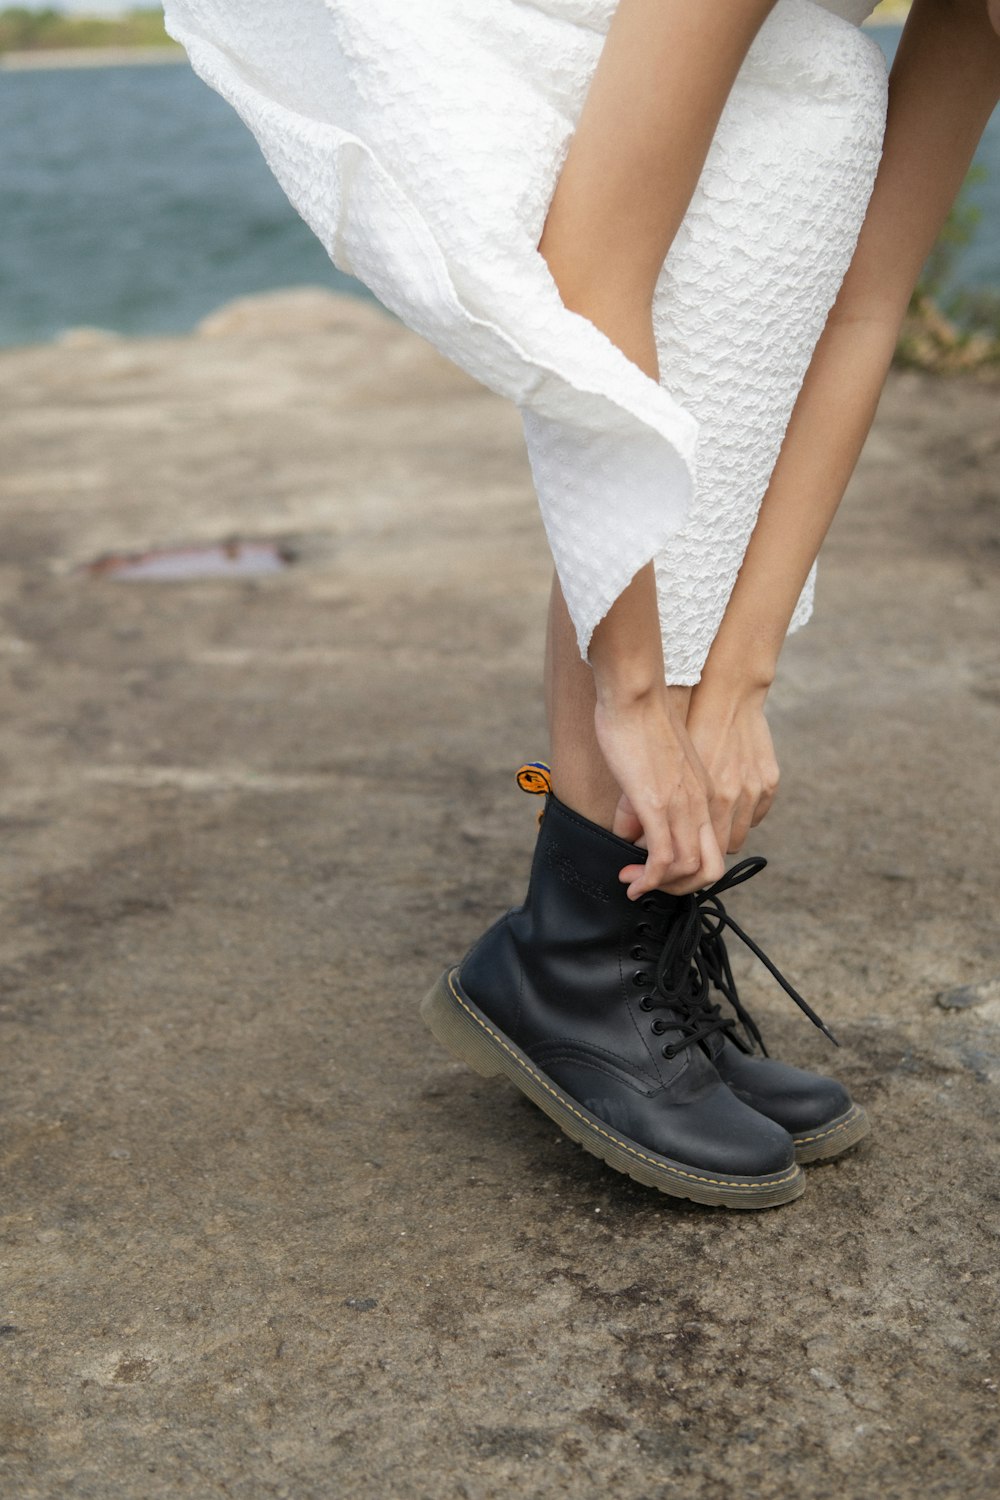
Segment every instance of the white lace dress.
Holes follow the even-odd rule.
[[[852,254],[877,168],[884,126],[886,79],[881,51],[858,27],[875,0],[779,0],[740,70],[689,211],[662,270],[654,303],[662,382],[648,378],[587,320],[565,309],[537,246],[556,180],[617,0],[282,0],[165,0],[167,30],[184,46],[197,73],[232,104],[256,137],[275,176],[339,268],[360,278],[389,309],[475,377],[520,406],[542,516],[583,655],[596,624],[641,565],[655,558],[668,681],[695,683],[724,611],[808,361]],[[811,582],[792,622],[801,624],[811,608]]]

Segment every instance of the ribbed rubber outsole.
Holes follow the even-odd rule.
[[[613,1168],[664,1193],[708,1205],[744,1209],[775,1207],[799,1197],[806,1182],[798,1164],[766,1176],[717,1176],[696,1167],[662,1157],[614,1131],[562,1091],[459,990],[456,969],[448,970],[423,1000],[420,1014],[435,1037],[445,1048],[484,1077],[505,1076],[554,1121],[565,1134]]]
[[[853,1104],[845,1114],[811,1132],[793,1136],[797,1164],[810,1163],[835,1157],[848,1149],[869,1133],[871,1127],[868,1115],[861,1106]]]

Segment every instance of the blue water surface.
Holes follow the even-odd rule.
[[[43,340],[70,326],[89,324],[131,333],[184,331],[222,302],[247,293],[306,283],[368,294],[333,267],[322,248],[290,206],[265,165],[255,141],[229,106],[194,76],[185,62],[150,65],[0,72],[0,345]],[[958,258],[956,282],[1000,288],[1000,118],[994,117],[980,153],[990,177],[973,194],[984,212],[976,242]],[[891,56],[899,28],[877,28],[873,33]]]
[[[44,339],[71,325],[91,324],[131,333],[183,331],[224,301],[241,294],[304,283],[357,290],[358,284],[335,270],[319,243],[291,208],[262,159],[255,141],[229,106],[195,77],[186,63],[0,73],[0,193],[3,227],[0,237],[0,344]]]

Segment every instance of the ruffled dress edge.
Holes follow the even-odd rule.
[[[503,305],[476,305],[459,294],[444,247],[401,183],[362,139],[329,122],[307,116],[269,96],[235,56],[178,21],[166,0],[166,30],[184,48],[197,75],[231,104],[256,138],[273,174],[340,270],[360,278],[384,306],[473,377],[520,407],[527,432],[544,423],[547,442],[528,446],[557,463],[561,437],[569,446],[584,435],[612,480],[615,472],[629,475],[629,485],[614,487],[615,513],[608,517],[604,486],[590,486],[556,517],[547,509],[544,497],[554,489],[545,473],[535,473],[545,527],[584,659],[594,629],[636,574],[655,557],[684,522],[694,490],[698,423],[663,387],[643,373],[590,321],[566,309],[541,254],[532,246],[514,268],[522,283],[515,295],[503,287]],[[614,541],[595,557],[594,536],[605,533]]]

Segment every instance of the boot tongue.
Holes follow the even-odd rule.
[[[723,1030],[719,1029],[703,1040],[701,1044],[708,1056],[713,1061],[719,1057],[723,1049],[725,1034]]]

